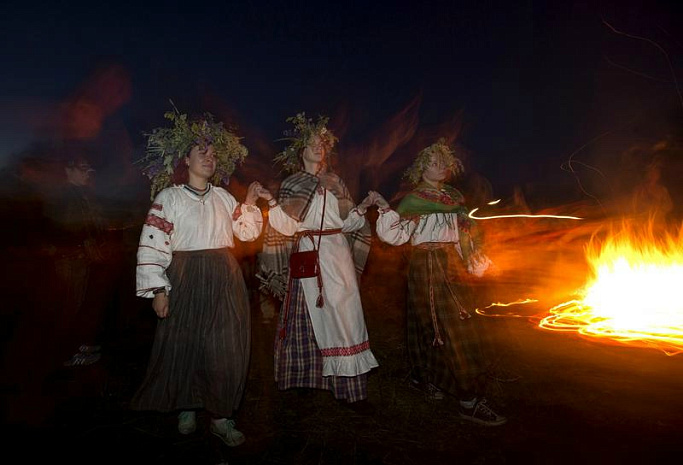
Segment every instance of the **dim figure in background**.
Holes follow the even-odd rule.
[[[259,274],[264,288],[284,301],[281,308],[276,333],[274,361],[276,382],[279,389],[310,388],[329,390],[342,404],[367,414],[373,406],[363,401],[367,399],[367,375],[378,363],[371,351],[359,291],[359,277],[365,265],[370,245],[370,228],[365,216],[369,201],[356,206],[341,178],[329,169],[329,158],[336,139],[326,126],[328,119],[321,116],[316,123],[301,113],[286,121],[294,123],[294,131],[285,133],[291,143],[274,159],[291,173],[280,186],[277,200],[269,199],[269,224],[266,230]],[[294,245],[301,251],[318,250],[320,272],[317,276],[297,278],[290,274],[290,253]]]
[[[643,216],[643,221],[652,220],[656,226],[666,226],[670,214],[673,210],[673,202],[667,187],[661,183],[661,161],[655,160],[647,165],[642,182],[636,188],[633,194],[632,201],[634,214]]]
[[[492,262],[482,253],[482,238],[473,222],[467,215],[463,194],[445,182],[451,172],[456,175],[463,171],[462,163],[443,139],[421,151],[406,175],[415,187],[401,201],[395,211],[381,195],[371,192],[379,211],[376,229],[381,241],[398,246],[410,241],[412,246],[409,259],[407,314],[407,347],[412,370],[412,385],[422,387],[432,399],[443,399],[444,391],[457,396],[460,401],[460,417],[484,425],[500,425],[506,422],[506,418],[494,412],[482,396],[487,366],[486,350],[479,319],[471,302],[471,291],[467,285],[472,276],[482,276]]]
[[[102,283],[105,258],[105,233],[106,229],[101,207],[95,198],[92,186],[95,171],[86,156],[73,152],[68,155],[64,168],[66,182],[60,192],[53,198],[49,215],[52,219],[54,230],[52,234],[53,251],[55,258],[55,268],[59,282],[58,290],[62,297],[63,309],[60,320],[57,324],[66,347],[59,347],[71,355],[63,364],[69,367],[87,366],[96,362],[101,358],[99,341],[100,331],[104,316],[105,302],[98,301],[96,287]]]
[[[243,433],[236,429],[234,416],[244,394],[250,355],[250,310],[247,290],[241,268],[230,250],[234,245],[233,235],[241,241],[255,241],[261,233],[263,220],[261,211],[255,204],[259,195],[270,195],[256,182],[249,185],[244,203],[240,203],[226,190],[211,183],[226,182],[236,166],[247,156],[247,150],[235,135],[207,114],[200,119],[192,121],[176,111],[165,116],[175,123],[172,129],[158,129],[149,135],[147,164],[144,171],[152,180],[153,202],[142,230],[137,257],[137,296],[152,299],[152,306],[159,319],[148,367],[143,382],[130,403],[135,410],[179,411],[178,430],[185,435],[196,430],[196,411],[203,408],[212,415],[210,431],[229,446],[239,446],[245,439]],[[165,167],[176,168],[171,174]]]

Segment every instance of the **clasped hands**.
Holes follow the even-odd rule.
[[[249,185],[245,201],[244,203],[247,205],[254,205],[259,198],[263,198],[267,201],[273,200],[273,195],[269,191],[269,190],[262,186],[260,182],[254,181]]]
[[[248,205],[254,205],[259,198],[263,198],[267,201],[273,200],[273,195],[264,187],[259,182],[255,181],[249,185],[245,201],[244,203]],[[387,209],[391,207],[381,194],[375,191],[369,191],[367,196],[357,207],[361,213],[365,213],[369,207],[375,205],[381,209]]]
[[[357,207],[360,213],[363,214],[367,211],[368,208],[374,205],[381,209],[389,209],[390,207],[389,203],[387,202],[381,194],[375,191],[369,191],[367,196]]]

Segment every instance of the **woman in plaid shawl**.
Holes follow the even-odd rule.
[[[444,141],[440,141],[421,151],[415,162],[406,174],[416,186],[402,201],[395,212],[378,193],[371,193],[380,211],[376,226],[379,239],[393,245],[401,245],[410,241],[412,248],[409,261],[407,317],[407,345],[416,385],[422,385],[433,399],[443,399],[443,390],[460,397],[460,417],[485,425],[501,425],[507,420],[493,411],[480,396],[481,388],[479,383],[485,374],[485,360],[479,323],[470,301],[469,274],[482,275],[490,262],[481,252],[481,240],[473,221],[468,217],[463,195],[456,189],[444,183],[449,173],[460,174],[462,165]]]
[[[336,398],[350,404],[367,398],[367,373],[378,364],[370,349],[358,285],[358,278],[364,267],[369,250],[370,229],[364,215],[372,200],[368,199],[356,207],[342,179],[327,169],[327,157],[336,139],[325,126],[327,119],[321,117],[316,125],[302,113],[288,120],[295,123],[290,145],[276,159],[293,173],[281,183],[277,200],[270,199],[269,224],[266,229],[263,251],[260,256],[262,288],[284,300],[280,313],[274,353],[275,379],[280,390],[297,387],[331,390]],[[311,251],[320,239],[319,256],[322,290],[316,277],[292,279],[288,275],[290,250],[298,239],[300,251]],[[313,236],[301,237],[304,231],[313,232]]]

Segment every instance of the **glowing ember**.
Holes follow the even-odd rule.
[[[647,234],[635,234],[632,229],[624,227],[618,234],[612,234],[603,241],[592,241],[586,255],[593,274],[592,278],[579,293],[582,299],[569,301],[552,308],[549,315],[540,322],[540,328],[558,331],[575,331],[582,335],[599,338],[605,342],[615,342],[656,348],[671,356],[683,352],[683,298],[680,288],[683,284],[683,235],[679,232],[678,237],[662,234],[659,238],[649,230]]]

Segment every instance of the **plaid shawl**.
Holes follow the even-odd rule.
[[[349,212],[356,206],[345,184],[339,176],[331,172],[323,172],[317,176],[301,171],[288,177],[282,182],[278,195],[278,202],[283,211],[297,221],[302,221],[308,212],[314,195],[318,186],[322,186],[334,195],[338,201],[340,217],[345,220]],[[263,249],[259,256],[259,272],[257,276],[261,283],[259,288],[283,300],[286,292],[289,267],[289,256],[296,237],[283,236],[268,224],[265,229]],[[358,278],[362,274],[370,250],[371,232],[370,226],[367,221],[365,226],[359,230],[345,234],[351,250]]]

